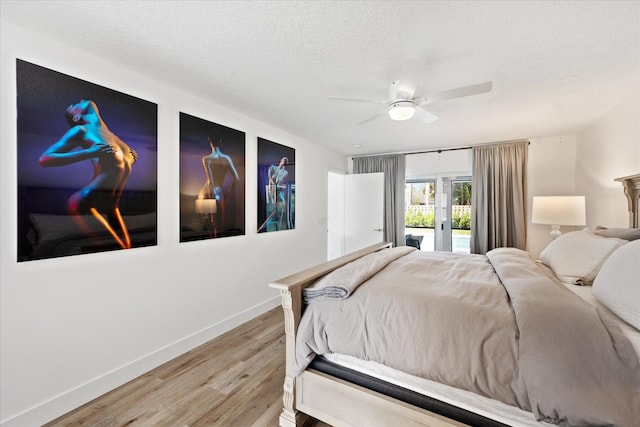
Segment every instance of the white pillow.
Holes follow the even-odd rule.
[[[640,330],[640,240],[635,240],[624,245],[615,250],[604,263],[593,284],[593,294],[598,300],[621,318],[636,328]]]
[[[597,275],[600,268],[606,259],[615,249],[629,242],[616,238],[606,238],[595,235],[586,228],[583,230],[566,233],[553,240],[540,254],[541,261],[552,269],[557,277],[563,282],[575,284],[591,284]]]

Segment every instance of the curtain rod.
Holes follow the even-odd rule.
[[[361,155],[357,155],[351,156],[352,159],[358,157],[364,157],[377,156],[399,154],[411,155],[414,154],[439,153],[447,151],[454,151],[471,149],[475,147],[491,145],[504,144],[509,143],[522,142],[527,141],[530,146],[530,141],[526,139],[518,139],[516,140],[510,140],[494,142],[475,144],[467,146],[456,147],[426,150],[414,151],[395,152],[381,153],[377,153]]]

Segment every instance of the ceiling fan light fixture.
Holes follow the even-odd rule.
[[[407,120],[413,117],[415,110],[415,104],[409,101],[400,101],[394,103],[390,105],[388,112],[389,116],[392,120],[400,121]]]

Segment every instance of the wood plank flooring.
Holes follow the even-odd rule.
[[[282,405],[282,390],[284,378],[285,344],[283,311],[278,307],[143,375],[67,414],[45,425],[45,427],[77,426],[88,427],[119,427],[123,426],[154,427],[245,427],[277,427]],[[329,425],[313,419],[307,422],[305,427],[325,427]]]

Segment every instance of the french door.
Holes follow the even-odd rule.
[[[412,180],[406,182],[405,191],[405,203],[406,207],[405,220],[406,234],[421,236],[420,249],[424,251],[445,251],[463,253],[470,253],[471,180],[470,176],[453,176],[447,175],[430,179]]]

